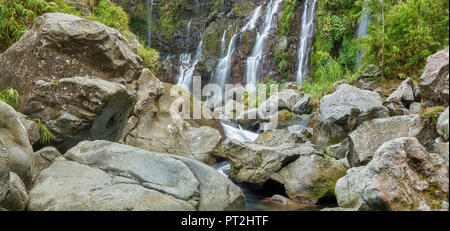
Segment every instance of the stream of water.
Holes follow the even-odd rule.
[[[368,34],[368,27],[370,22],[371,16],[370,10],[368,7],[364,6],[362,10],[362,13],[360,17],[361,17],[356,31],[356,38],[359,39],[363,37]],[[357,52],[356,67],[357,71],[359,69],[364,52],[363,50],[358,50]],[[370,0],[365,0],[365,2],[369,1]]]
[[[259,71],[260,67],[260,63],[264,55],[264,48],[266,40],[269,35],[270,30],[272,26],[273,17],[278,11],[280,3],[284,0],[271,0],[267,6],[264,15],[264,19],[259,31],[258,30],[255,46],[253,47],[252,54],[247,59],[246,75],[247,81],[247,90],[251,91],[255,90]]]
[[[305,0],[303,14],[301,20],[301,31],[299,40],[298,51],[298,63],[297,78],[296,76],[297,83],[303,83],[303,81],[308,72],[309,59],[311,51],[312,44],[312,39],[314,35],[315,31],[315,14],[316,10],[317,0]]]

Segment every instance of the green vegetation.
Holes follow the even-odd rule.
[[[154,73],[156,73],[158,69],[158,63],[159,57],[160,57],[158,52],[154,49],[141,45],[138,49],[138,55],[142,58],[144,62],[143,65],[144,67],[149,69]]]
[[[17,42],[26,31],[36,17],[40,16],[45,13],[54,12],[59,12],[76,15],[76,16],[85,17],[90,20],[98,21],[108,26],[119,30],[127,37],[130,35],[129,18],[122,8],[106,0],[79,0],[91,8],[92,14],[85,16],[85,13],[69,5],[63,0],[0,0],[0,52],[4,51],[14,43]],[[138,50],[138,55],[142,57],[144,61],[144,66],[155,72],[157,69],[157,62],[159,58],[159,54],[156,50],[150,49],[141,45]]]
[[[422,120],[423,120],[425,124],[430,124],[431,126],[431,127],[435,128],[437,124],[437,121],[441,113],[445,111],[445,108],[442,106],[438,106],[434,107],[421,109],[423,110],[420,112],[420,116]]]
[[[13,107],[17,106],[18,105],[18,101],[19,95],[17,91],[13,89],[9,88],[3,89],[5,90],[0,91],[0,101],[2,101],[8,104]]]
[[[316,33],[314,45],[314,50],[311,55],[311,67],[309,76],[303,84],[304,91],[313,96],[313,101],[316,101],[329,91],[329,88],[336,82],[343,79],[350,79],[354,72],[356,60],[356,43],[353,39],[354,32],[360,17],[361,7],[357,0],[326,0],[318,2],[317,11]]]
[[[40,144],[43,145],[51,143],[53,139],[53,135],[48,129],[41,121],[39,118],[34,118],[36,119],[28,119],[30,120],[38,124],[38,125],[40,129]]]
[[[283,3],[283,13],[282,17],[278,23],[278,32],[280,36],[284,36],[288,34],[288,33],[292,33],[296,34],[297,32],[296,31],[292,31],[292,20],[295,20],[294,15],[295,17],[295,12],[297,8],[300,4],[300,1],[296,0],[285,0]]]
[[[448,46],[449,40],[449,2],[445,0],[389,0],[384,2],[385,20],[385,47],[384,54],[385,64],[384,73],[387,78],[405,78],[409,77],[418,80],[421,75],[426,64],[426,60],[429,56],[442,49]],[[363,65],[373,64],[379,67],[381,62],[381,38],[382,33],[381,8],[379,1],[371,1],[370,6],[374,13],[374,19],[369,29],[369,35],[361,41],[366,50],[363,60]]]
[[[92,15],[87,18],[94,21],[98,21],[108,26],[117,29],[126,35],[130,32],[128,22],[129,24],[129,20],[127,15],[122,8],[111,3],[107,0],[100,0],[100,2],[92,7],[93,8]]]

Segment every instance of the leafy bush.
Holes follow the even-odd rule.
[[[149,48],[144,46],[140,46],[138,49],[138,55],[142,58],[144,62],[143,66],[146,68],[150,69],[153,73],[157,72],[158,68],[159,53],[154,49]]]

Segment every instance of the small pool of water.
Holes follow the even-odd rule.
[[[275,195],[281,195],[287,197],[285,194],[285,190],[283,186],[274,182],[269,180],[268,182],[259,185],[242,183],[234,183],[241,188],[245,197],[245,206],[247,211],[318,211],[325,208],[330,207],[337,207],[337,205],[330,203],[323,204],[319,205],[312,205],[296,203],[285,205],[273,203],[268,203],[266,198],[270,198]],[[226,160],[222,162],[216,163],[213,167],[219,171],[219,172],[227,177],[230,170],[230,166]]]

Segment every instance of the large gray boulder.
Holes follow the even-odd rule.
[[[34,153],[35,163],[34,171],[33,176],[33,180],[35,180],[42,170],[43,170],[51,166],[52,163],[58,158],[64,158],[56,148],[52,147],[46,147]]]
[[[8,152],[6,148],[6,147],[0,139],[0,203],[4,199],[7,193],[9,187],[10,169],[8,163]]]
[[[273,174],[278,171],[284,166],[296,160],[301,156],[306,156],[314,154],[324,154],[324,151],[320,147],[310,144],[283,144],[279,146],[266,146],[249,143],[245,143],[235,140],[228,140],[223,143],[223,151],[226,155],[231,167],[229,177],[234,180],[239,182],[256,183],[262,183],[268,180],[271,176]]]
[[[26,131],[24,127],[20,121],[18,115],[14,109],[10,106],[4,102],[0,101],[0,142],[2,142],[7,151],[8,155],[8,164],[11,171],[15,173],[21,177],[24,182],[28,185],[31,181],[34,164],[33,150],[31,145]]]
[[[77,76],[95,76],[120,83],[129,82],[139,77],[142,67],[142,59],[136,54],[136,50],[128,39],[117,30],[106,26],[98,22],[85,19],[72,15],[59,13],[47,13],[35,19],[30,29],[22,36],[20,40],[3,53],[0,59],[0,90],[9,87],[17,90],[21,96],[18,111],[23,112],[22,108],[32,95],[35,79],[45,77],[55,80]]]
[[[87,141],[79,144],[65,154],[66,160],[57,159],[50,167],[42,171],[30,193],[30,199],[27,210],[43,210],[155,210],[159,211],[164,210],[244,210],[244,198],[241,190],[228,179],[212,168],[199,162],[183,157],[151,152],[125,145],[103,141]]]
[[[441,209],[443,204],[448,203],[448,195],[449,181],[448,164],[440,157],[436,154],[429,154],[416,138],[404,137],[384,143],[375,153],[373,159],[369,162],[367,166],[361,167],[353,168],[348,171],[346,176],[338,180],[335,191],[339,207],[348,208],[355,208],[361,210],[422,210]]]
[[[422,145],[429,145],[429,143],[433,143],[437,135],[433,128],[418,115],[409,115],[405,116],[399,116],[387,118],[376,119],[366,122],[351,133],[349,135],[351,142],[351,147],[347,157],[351,166],[354,167],[364,165],[368,163],[378,148],[387,141],[403,137],[414,137],[418,138]]]
[[[308,204],[316,204],[321,198],[328,197],[334,197],[334,190],[336,183],[336,181],[345,175],[348,168],[347,167],[344,161],[339,161],[333,158],[326,157],[322,155],[312,154],[313,155],[302,156],[292,163],[282,168],[274,178],[284,184],[287,195],[292,199],[298,202]]]
[[[449,47],[429,57],[426,64],[425,70],[421,77],[422,82],[420,83],[420,87],[421,93],[424,99],[431,102],[432,105],[449,105]]]
[[[312,128],[307,128],[302,126],[298,126],[302,128],[296,129],[276,129],[268,131],[259,135],[257,139],[253,142],[256,144],[273,147],[276,147],[285,144],[305,143],[309,141],[312,136]]]
[[[389,110],[383,106],[383,101],[378,93],[366,90],[362,90],[346,84],[343,84],[338,87],[334,93],[323,97],[320,102],[314,139],[316,143],[324,147],[336,144],[347,138],[348,133],[350,132],[365,121],[377,118],[389,117]]]
[[[25,114],[33,118],[39,118],[45,125],[53,135],[53,146],[64,152],[84,140],[96,140],[100,139],[112,141],[117,141],[131,113],[136,98],[128,91],[126,87],[120,84],[99,79],[84,77],[63,78],[57,82],[46,79],[36,81],[33,92],[33,96],[29,98],[28,102],[25,106]]]
[[[439,134],[444,140],[445,141],[449,141],[449,107],[447,107],[445,111],[442,113],[438,119],[437,124],[437,130]]]
[[[24,184],[18,175],[12,172],[10,174],[10,180],[8,190],[6,196],[4,200],[0,202],[0,208],[2,208],[11,211],[24,211],[28,202],[29,197],[28,196],[26,188]]]
[[[129,145],[151,151],[180,155],[192,158],[201,161],[208,161],[210,155],[216,148],[219,144],[222,138],[221,134],[217,129],[213,128],[215,120],[202,120],[198,121],[183,119],[184,117],[177,118],[172,115],[171,106],[177,102],[178,98],[171,95],[171,91],[174,90],[182,92],[180,97],[183,101],[184,106],[191,107],[191,97],[190,93],[176,86],[162,82],[155,77],[149,70],[145,69],[138,81],[138,101],[133,111],[133,115],[129,120],[127,126],[123,131],[121,137],[122,142]]]

